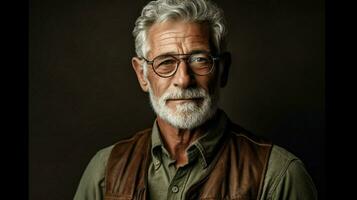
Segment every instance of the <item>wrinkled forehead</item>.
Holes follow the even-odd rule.
[[[210,35],[209,26],[205,23],[200,23],[180,21],[167,21],[165,22],[157,23],[152,26],[148,31],[148,41],[149,49],[148,56],[166,53],[188,53],[195,50],[201,50],[210,51]]]

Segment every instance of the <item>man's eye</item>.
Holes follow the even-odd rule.
[[[176,61],[177,60],[171,59],[167,59],[165,60],[161,60],[157,62],[157,67],[167,66],[171,65],[175,65]]]
[[[192,57],[190,60],[191,64],[192,62],[199,63],[208,63],[209,61],[210,60],[206,57]]]

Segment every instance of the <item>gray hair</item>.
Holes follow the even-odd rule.
[[[135,40],[135,48],[137,56],[141,57],[145,57],[149,50],[147,39],[147,32],[152,25],[170,20],[181,20],[200,23],[204,22],[208,23],[212,42],[217,53],[224,51],[226,47],[225,37],[226,35],[226,31],[223,11],[212,2],[208,0],[158,0],[149,2],[143,9],[140,16],[136,21],[133,33]]]

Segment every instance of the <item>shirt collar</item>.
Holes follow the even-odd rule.
[[[188,149],[188,153],[192,150],[197,149],[199,153],[202,166],[205,168],[208,166],[213,159],[217,152],[217,150],[219,146],[219,142],[223,136],[225,129],[227,125],[228,119],[226,115],[223,111],[219,110],[218,110],[215,117],[214,118],[209,126],[208,131],[194,142],[191,145]]]
[[[189,162],[194,159],[198,156],[201,164],[204,169],[209,165],[217,151],[218,144],[223,135],[224,132],[227,125],[228,119],[226,115],[223,111],[219,109],[216,113],[212,121],[209,125],[208,131],[200,137],[188,147],[187,151],[189,158]],[[158,168],[160,165],[160,151],[169,154],[164,147],[163,143],[157,123],[156,119],[153,125],[151,141],[152,143],[151,152],[155,168]]]
[[[161,160],[159,152],[160,150],[164,149],[163,143],[161,138],[159,129],[157,124],[157,120],[155,120],[152,128],[151,143],[152,144],[151,151],[151,155],[153,159],[153,162],[156,170],[160,165],[160,160]]]

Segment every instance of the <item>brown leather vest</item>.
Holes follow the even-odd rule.
[[[201,180],[187,191],[186,199],[201,199],[220,200],[224,199],[251,200],[260,198],[262,188],[267,165],[272,145],[268,142],[262,140],[246,132],[239,126],[229,123],[222,139],[219,144],[220,148],[216,156],[209,167],[208,173]],[[106,174],[106,181],[105,200],[134,200],[148,199],[147,174],[148,169],[151,159],[151,128],[138,133],[131,138],[118,142],[114,147],[108,160]]]

